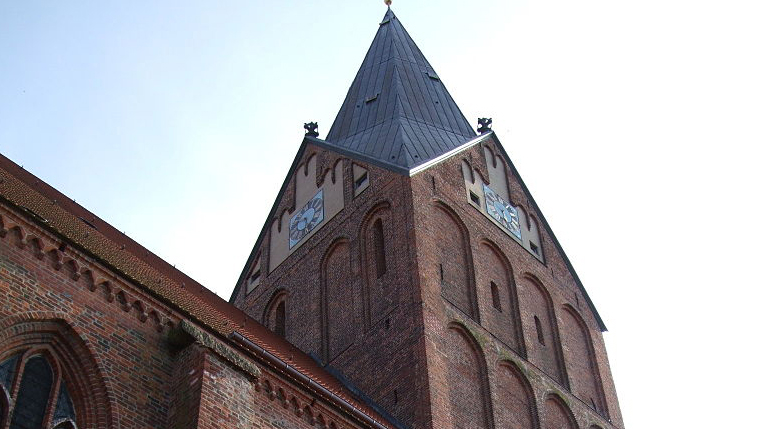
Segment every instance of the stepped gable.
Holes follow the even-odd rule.
[[[281,361],[284,366],[294,369],[311,381],[304,387],[320,395],[323,389],[339,398],[363,414],[380,428],[396,428],[371,407],[355,397],[346,386],[306,354],[240,310],[197,282],[51,186],[0,154],[0,200],[27,214],[43,227],[111,269],[122,274],[147,290],[150,294],[186,315],[190,320],[205,327],[244,354],[261,363],[264,357],[238,346],[228,339],[236,333]],[[278,368],[270,368],[276,372],[284,372]],[[294,380],[298,384],[304,384],[298,380]],[[352,410],[344,410],[353,415]]]
[[[326,138],[328,144],[363,155],[386,167],[390,165],[396,169],[408,171],[456,148],[477,136],[438,76],[390,8],[383,19],[373,41]]]

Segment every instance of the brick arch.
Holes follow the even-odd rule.
[[[434,237],[433,243],[438,267],[432,267],[439,276],[443,297],[452,304],[479,324],[480,316],[476,298],[476,292],[473,269],[473,260],[468,229],[456,212],[442,201],[436,200],[433,205],[430,222],[427,222],[430,237]]]
[[[382,200],[369,209],[361,221],[358,232],[360,251],[360,268],[362,279],[361,291],[363,322],[365,331],[380,320],[392,307],[396,299],[397,294],[389,294],[385,288],[392,285],[392,280],[397,274],[396,260],[391,256],[393,231],[391,203],[387,200]],[[383,229],[383,245],[381,249],[377,249],[374,227],[379,220]],[[383,252],[383,263],[385,267],[385,273],[380,273],[378,263],[378,252]]]
[[[278,307],[282,302],[286,306],[288,296],[288,292],[282,288],[276,290],[272,295],[265,307],[262,316],[262,322],[267,328],[276,333],[285,337],[287,333],[286,326],[286,322],[288,313],[286,308],[285,314],[283,316],[284,318],[282,326],[278,326],[280,322],[277,320],[279,316],[277,315]],[[282,329],[282,332],[278,332]]]
[[[608,409],[603,392],[599,370],[591,336],[589,329],[579,313],[571,305],[566,304],[562,307],[561,316],[564,346],[569,352],[566,360],[572,393],[604,416],[608,416]]]
[[[531,384],[523,372],[515,363],[506,360],[498,361],[496,381],[496,426],[502,428],[540,429],[536,402]]]
[[[0,321],[0,360],[17,352],[30,349],[43,350],[54,362],[67,384],[67,388],[75,407],[79,427],[100,427],[111,428],[117,425],[112,409],[115,405],[109,392],[114,392],[107,380],[102,376],[104,365],[96,355],[92,352],[93,348],[89,341],[79,333],[68,320],[68,316],[58,312],[28,312],[8,317]]]
[[[552,297],[541,281],[535,276],[529,273],[524,273],[521,278],[524,286],[522,296],[524,300],[522,304],[522,311],[529,322],[526,334],[528,359],[561,384],[568,388],[569,386],[559,335],[558,325]]]
[[[450,411],[453,427],[467,429],[491,429],[495,427],[488,381],[486,364],[483,352],[477,341],[465,326],[458,322],[453,322],[448,325],[446,336],[447,364],[447,377],[449,396]]]
[[[483,309],[479,312],[483,319],[483,323],[487,323],[488,314],[494,326],[491,331],[507,345],[522,356],[526,358],[526,346],[524,341],[523,330],[519,308],[517,291],[512,266],[508,259],[497,244],[488,239],[484,238],[480,242],[478,258],[481,282],[479,286],[482,290],[482,296],[492,296],[491,283],[495,284],[499,293],[499,310],[494,308],[494,303],[491,310]]]
[[[321,351],[324,362],[328,363],[352,344],[354,340],[357,327],[354,320],[356,303],[353,276],[351,270],[351,264],[350,241],[344,237],[340,237],[332,242],[321,259],[320,270],[321,298]]]
[[[580,429],[573,414],[569,407],[563,399],[555,393],[552,393],[547,395],[544,406],[544,412],[543,427],[546,429]]]

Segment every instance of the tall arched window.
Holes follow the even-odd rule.
[[[500,302],[500,298],[499,291],[497,286],[494,281],[493,283],[491,280],[490,284],[491,288],[491,292],[493,304],[493,307],[499,311],[502,311],[502,307]]]
[[[283,337],[286,337],[286,307],[287,293],[282,290],[275,292],[265,308],[263,316],[263,324],[267,327],[274,333]]]
[[[275,319],[274,332],[279,335],[285,337],[286,332],[285,331],[285,302],[281,301],[277,306],[275,312]]]
[[[386,260],[383,227],[381,219],[377,219],[373,225],[373,237],[376,268],[376,275],[378,279],[386,273]]]
[[[1,425],[10,429],[35,429],[50,428],[55,429],[76,428],[76,415],[72,401],[55,360],[42,351],[28,350],[24,352],[18,352],[4,359],[0,365],[0,388],[5,396],[0,417]]]

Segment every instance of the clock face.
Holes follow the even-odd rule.
[[[293,248],[298,243],[322,221],[324,216],[323,191],[321,188],[318,193],[297,212],[291,219],[289,225],[289,248]]]
[[[504,200],[503,200],[501,196],[492,191],[487,185],[483,185],[487,213],[506,229],[518,238],[521,239],[521,234],[518,214],[517,210]]]

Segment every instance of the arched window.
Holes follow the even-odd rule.
[[[0,388],[8,401],[3,404],[7,407],[1,410],[0,419],[4,428],[15,429],[51,428],[53,429],[76,428],[76,415],[73,404],[60,371],[48,355],[29,350],[17,353],[5,359],[0,365]]]
[[[274,332],[279,335],[285,337],[286,332],[285,331],[285,302],[281,301],[277,306],[275,312],[275,317]]]
[[[502,311],[502,309],[500,301],[499,291],[497,286],[494,281],[490,282],[491,287],[491,291],[492,297],[493,307],[499,311]]]
[[[381,219],[377,219],[374,223],[372,228],[373,230],[373,238],[377,278],[382,277],[386,272],[386,260],[383,227]]]
[[[534,318],[536,329],[538,340],[538,341],[541,345],[545,345],[544,336],[544,335],[541,322],[539,318],[535,314]]]
[[[275,292],[265,308],[263,316],[263,324],[267,327],[274,333],[282,337],[286,337],[286,307],[287,293],[282,290]]]

